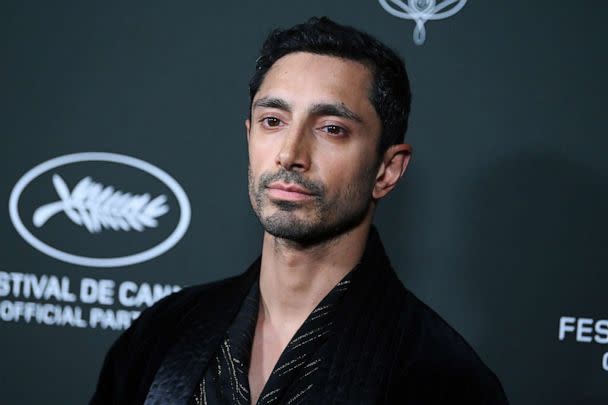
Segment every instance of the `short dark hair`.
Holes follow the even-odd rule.
[[[394,51],[370,35],[349,26],[340,25],[326,17],[313,17],[306,22],[287,29],[275,29],[266,38],[256,62],[256,69],[249,83],[250,101],[250,112],[252,102],[268,71],[277,60],[290,53],[303,52],[339,57],[360,62],[369,68],[373,76],[372,88],[369,97],[371,102],[380,118],[382,126],[378,152],[383,153],[391,145],[402,143],[407,130],[411,99],[410,86],[404,62]]]

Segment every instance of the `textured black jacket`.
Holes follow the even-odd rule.
[[[432,310],[404,287],[391,267],[376,231],[372,228],[359,270],[354,273],[351,286],[337,306],[333,332],[324,348],[328,352],[317,374],[318,381],[309,397],[310,403],[318,404],[508,404],[498,379],[484,364],[463,338]],[[187,404],[211,357],[219,346],[243,299],[258,276],[260,263],[259,259],[242,275],[210,284],[186,288],[166,298],[144,312],[112,346],[106,357],[91,404]]]

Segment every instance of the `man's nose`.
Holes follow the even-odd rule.
[[[299,171],[305,171],[309,169],[310,165],[310,137],[307,129],[305,125],[292,125],[284,136],[282,145],[276,157],[276,163],[281,166],[286,170]]]

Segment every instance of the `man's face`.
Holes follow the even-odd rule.
[[[306,53],[293,53],[280,58],[267,73],[252,103],[251,120],[246,122],[249,148],[249,194],[253,208],[266,231],[272,235],[301,243],[315,243],[340,234],[361,222],[371,208],[372,194],[377,172],[377,145],[379,141],[381,122],[369,99],[372,77],[368,68],[357,62],[336,57]]]

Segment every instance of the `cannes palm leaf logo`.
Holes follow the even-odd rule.
[[[149,228],[157,227],[158,223],[157,218],[168,212],[169,208],[166,203],[167,199],[166,195],[160,195],[152,199],[149,193],[139,195],[117,190],[112,186],[105,187],[101,184],[93,181],[91,177],[86,177],[80,180],[71,192],[65,182],[58,174],[54,174],[52,178],[53,184],[60,200],[46,204],[36,209],[33,215],[33,222],[36,227],[41,227],[53,216],[63,211],[72,222],[80,226],[84,226],[90,233],[97,233],[104,229],[129,231],[133,229],[139,231]]]

